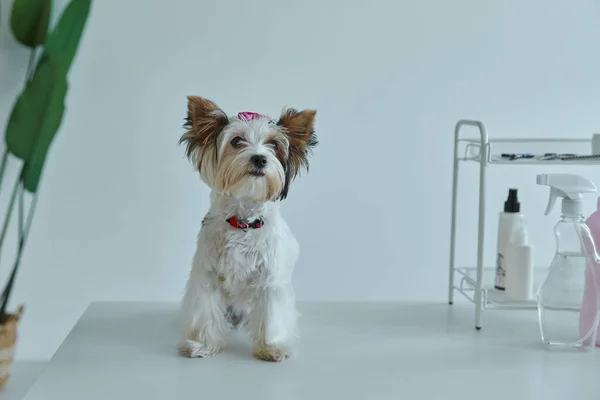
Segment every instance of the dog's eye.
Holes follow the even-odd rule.
[[[232,147],[237,148],[241,147],[242,142],[243,140],[243,138],[239,136],[235,136],[230,142]]]
[[[267,141],[266,145],[271,147],[275,149],[277,149],[277,142],[276,140],[272,140],[268,142]]]

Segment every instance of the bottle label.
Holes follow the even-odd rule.
[[[506,271],[504,265],[504,256],[500,253],[498,253],[497,256],[496,265],[495,288],[499,290],[505,290],[505,281]]]

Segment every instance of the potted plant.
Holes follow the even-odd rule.
[[[30,49],[30,55],[23,89],[15,102],[5,130],[5,145],[0,156],[0,190],[3,189],[4,177],[9,158],[16,158],[20,163],[20,172],[12,185],[12,189],[5,216],[0,229],[0,252],[11,223],[16,205],[17,211],[18,247],[11,271],[0,296],[0,364],[9,368],[0,368],[0,387],[4,386],[8,378],[17,338],[17,326],[23,312],[23,306],[18,307],[16,312],[9,312],[7,308],[31,225],[36,205],[40,180],[50,146],[61,124],[65,110],[65,100],[68,89],[68,73],[78,48],[91,6],[91,0],[73,0],[66,6],[53,30],[49,31],[49,24],[52,7],[52,0],[14,0],[10,16],[11,31],[18,42]],[[26,208],[26,197],[31,197]]]

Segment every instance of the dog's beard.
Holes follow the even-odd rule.
[[[243,155],[239,155],[232,157],[223,158],[216,172],[215,186],[217,186],[218,191],[226,195],[238,198],[249,198],[264,202],[276,199],[281,191],[285,180],[285,175],[283,167],[275,157],[268,157],[268,167],[259,172],[250,165],[248,158]]]

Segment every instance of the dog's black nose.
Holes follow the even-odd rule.
[[[265,167],[267,163],[267,159],[265,156],[261,155],[253,155],[250,160],[253,165],[257,168],[261,168]]]

